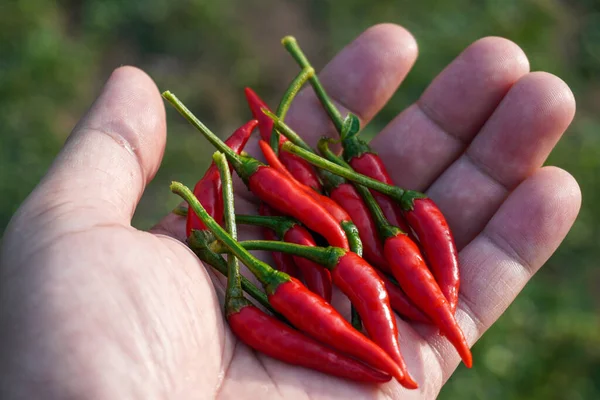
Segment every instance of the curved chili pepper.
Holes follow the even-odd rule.
[[[228,147],[187,109],[172,93],[165,91],[162,96],[167,100],[218,149],[223,152],[232,166],[248,187],[258,198],[280,212],[293,216],[310,229],[320,234],[333,246],[349,249],[349,244],[344,230],[327,210],[304,191],[296,190],[298,184],[291,181],[279,172],[248,156],[240,156],[236,154]]]
[[[416,244],[404,234],[399,234],[386,238],[384,249],[386,257],[389,262],[395,277],[403,290],[416,305],[431,319],[457,350],[463,361],[468,368],[472,368],[472,355],[465,338],[456,320],[449,304],[433,276],[427,267]]]
[[[172,182],[171,191],[179,195],[189,203],[190,207],[213,233],[220,243],[228,249],[233,255],[241,260],[263,285],[266,290],[270,303],[274,309],[280,313],[291,323],[300,330],[334,349],[355,357],[373,367],[391,375],[401,382],[404,378],[404,373],[386,352],[372,341],[357,331],[329,304],[320,297],[310,291],[296,279],[276,270],[254,257],[224,230],[206,211],[193,195],[189,189],[180,183]],[[304,247],[280,242],[265,242],[269,243],[278,243],[279,245]],[[343,253],[344,249],[336,249]]]
[[[357,310],[371,339],[389,354],[404,374],[404,379],[399,381],[407,388],[418,388],[417,384],[410,376],[400,350],[396,320],[390,305],[388,295],[383,282],[373,267],[355,253],[334,247],[322,248],[303,246],[280,242],[250,241],[245,241],[240,243],[245,249],[279,251],[307,258],[330,270],[333,282],[350,300],[352,304]],[[277,309],[270,296],[269,298],[270,303]]]
[[[362,249],[362,240],[360,237],[360,232],[356,227],[349,213],[339,204],[331,198],[318,193],[295,179],[281,162],[268,144],[264,140],[259,140],[259,146],[269,165],[289,178],[293,182],[298,184],[299,188],[323,206],[340,224],[345,232],[350,243],[353,251],[358,252],[358,248]],[[337,176],[327,173],[323,179],[329,187],[339,186],[341,184]]]
[[[420,310],[414,305],[398,285],[383,273],[377,270],[377,272],[384,284],[389,297],[392,309],[402,317],[417,322],[431,324],[431,320]]]
[[[319,192],[321,191],[322,187],[313,167],[301,158],[289,153],[284,154],[280,152],[279,156],[282,162],[293,176],[300,182],[309,187]],[[273,121],[263,113],[263,109],[270,110],[264,101],[250,88],[245,88],[245,94],[250,108],[253,115],[259,122],[259,127],[262,139],[268,143],[273,129]],[[287,139],[284,137],[280,137],[280,145],[284,143]]]
[[[352,303],[356,308],[370,337],[394,359],[406,376],[401,383],[408,388],[417,388],[418,384],[411,378],[406,364],[401,354],[398,338],[398,332],[395,318],[389,302],[389,296],[384,284],[373,267],[355,253],[349,252],[340,258],[337,267],[332,270],[332,277],[336,286],[349,297]]]
[[[203,176],[197,183],[194,188],[194,194],[206,208],[210,215],[216,220],[221,223],[223,219],[222,184],[216,165],[213,161]],[[251,120],[236,130],[224,143],[238,154],[243,150],[252,132],[258,124],[258,120]],[[206,230],[205,226],[194,213],[188,213],[186,221],[186,236],[190,236],[192,229],[199,230]]]
[[[291,258],[294,265],[298,267],[302,273],[307,288],[321,297],[327,302],[331,302],[332,290],[332,282],[330,272],[319,265],[311,261],[301,257],[293,256],[279,252],[272,252],[274,256],[286,256]],[[291,243],[306,245],[311,246],[317,246],[310,233],[304,228],[296,223],[288,227],[290,228],[282,232],[278,232],[282,240]],[[275,216],[279,214],[263,203],[262,203],[259,210],[259,214],[265,216]]]
[[[375,370],[338,352],[295,330],[285,324],[250,305],[241,307],[237,312],[228,312],[227,316],[230,327],[234,334],[250,347],[273,358],[292,364],[297,365],[354,381],[367,382],[386,382],[390,380],[391,376]]]
[[[342,140],[342,145],[344,149],[343,154],[344,160],[350,164],[355,171],[387,184],[392,185],[394,184],[382,160],[370,147],[367,143],[355,136]],[[405,232],[410,233],[410,229],[403,217],[400,207],[389,197],[374,190],[370,190],[373,196],[380,207],[384,215],[391,225],[399,227]]]
[[[375,344],[377,340],[373,337],[373,342],[357,331],[330,305],[307,289],[297,280],[290,277],[290,281],[280,284],[272,294],[268,294],[270,304],[299,329],[323,343],[357,358],[378,369],[391,374],[401,383],[405,382],[406,376],[401,368],[382,348]],[[361,315],[364,321],[365,316]]]
[[[405,215],[410,225],[414,230],[419,238],[423,251],[429,266],[453,312],[455,312],[458,302],[460,279],[458,259],[458,254],[452,233],[442,213],[432,200],[428,198],[418,198],[413,201],[412,210],[405,211]]]

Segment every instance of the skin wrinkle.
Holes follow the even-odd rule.
[[[445,127],[443,122],[441,118],[437,116],[435,110],[429,107],[423,100],[419,99],[415,104],[417,110],[423,114],[437,129],[458,143],[459,148],[464,148],[470,143],[461,137],[463,136],[449,131],[447,127]]]

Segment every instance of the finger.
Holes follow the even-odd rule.
[[[548,259],[557,248],[574,222],[581,204],[581,194],[577,184],[573,177],[563,170],[553,167],[547,167],[539,170],[515,189],[479,235],[460,252],[461,274],[461,288],[458,318],[468,340],[472,344],[497,320],[529,280]],[[436,337],[434,344],[438,349],[444,368],[445,378],[453,371],[459,360],[457,354],[445,340]]]
[[[568,86],[560,79],[550,74],[539,72],[526,75],[511,89],[495,112],[462,156],[443,173],[428,190],[428,194],[434,199],[443,212],[453,230],[458,248],[464,246],[478,234],[512,189],[542,165],[572,120],[575,112],[575,103],[573,95]]]
[[[429,186],[449,164],[461,154],[489,117],[513,84],[530,69],[524,52],[514,43],[505,39],[494,37],[479,40],[471,45],[440,73],[417,102],[403,112],[386,126],[382,132],[373,139],[372,146],[379,154],[390,170],[397,185],[417,190],[423,190]]]
[[[128,224],[146,185],[157,171],[164,151],[166,136],[164,107],[159,91],[149,76],[134,67],[122,67],[113,72],[99,97],[71,134],[37,192],[37,198],[63,208],[75,207],[89,210],[85,223],[104,221]]]

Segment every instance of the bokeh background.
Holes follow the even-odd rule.
[[[295,34],[317,69],[322,67],[337,51],[370,25],[381,22],[398,22],[413,32],[420,46],[420,57],[415,67],[387,107],[367,129],[367,136],[377,131],[399,111],[417,99],[430,80],[472,41],[489,34],[507,37],[519,44],[529,56],[532,70],[545,70],[562,77],[571,87],[579,104],[576,119],[547,162],[571,171],[582,186],[584,202],[580,217],[563,245],[497,323],[474,348],[476,366],[470,371],[461,366],[441,393],[440,399],[600,399],[600,253],[600,5],[597,0],[411,1],[387,0],[303,1],[213,0],[87,0],[2,0],[0,10],[0,235],[17,207],[41,177],[80,116],[85,112],[114,67],[129,63],[145,69],[163,89],[172,89],[215,130],[224,136],[250,117],[241,89],[249,84],[274,105],[298,69],[278,43],[284,34]],[[173,112],[169,112],[169,139],[162,169],[144,195],[133,224],[145,229],[177,203],[166,187],[173,178],[192,185],[208,163],[211,148]]]

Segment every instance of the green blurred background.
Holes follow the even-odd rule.
[[[577,118],[548,161],[573,173],[582,187],[584,199],[581,215],[561,248],[497,323],[474,348],[476,366],[469,371],[461,366],[439,396],[443,399],[600,399],[600,269],[595,267],[600,256],[600,156],[600,3],[592,0],[423,1],[371,0],[321,1],[188,0],[184,1],[152,0],[141,1],[125,0],[82,1],[8,0],[0,2],[0,229],[2,233],[13,212],[36,184],[80,116],[86,111],[113,68],[123,64],[135,64],[148,72],[162,89],[171,88],[216,131],[227,134],[249,117],[241,89],[249,84],[274,105],[297,69],[278,41],[284,34],[296,35],[316,67],[321,68],[339,49],[372,24],[383,22],[400,23],[414,33],[420,47],[419,61],[391,102],[368,128],[369,135],[378,130],[400,110],[416,100],[431,79],[467,45],[485,35],[506,36],[521,46],[529,56],[532,70],[545,70],[558,75],[572,87],[578,103]],[[144,229],[178,203],[166,188],[169,181],[176,178],[192,185],[207,164],[210,148],[193,130],[170,113],[168,142],[163,166],[142,199],[134,224]]]

